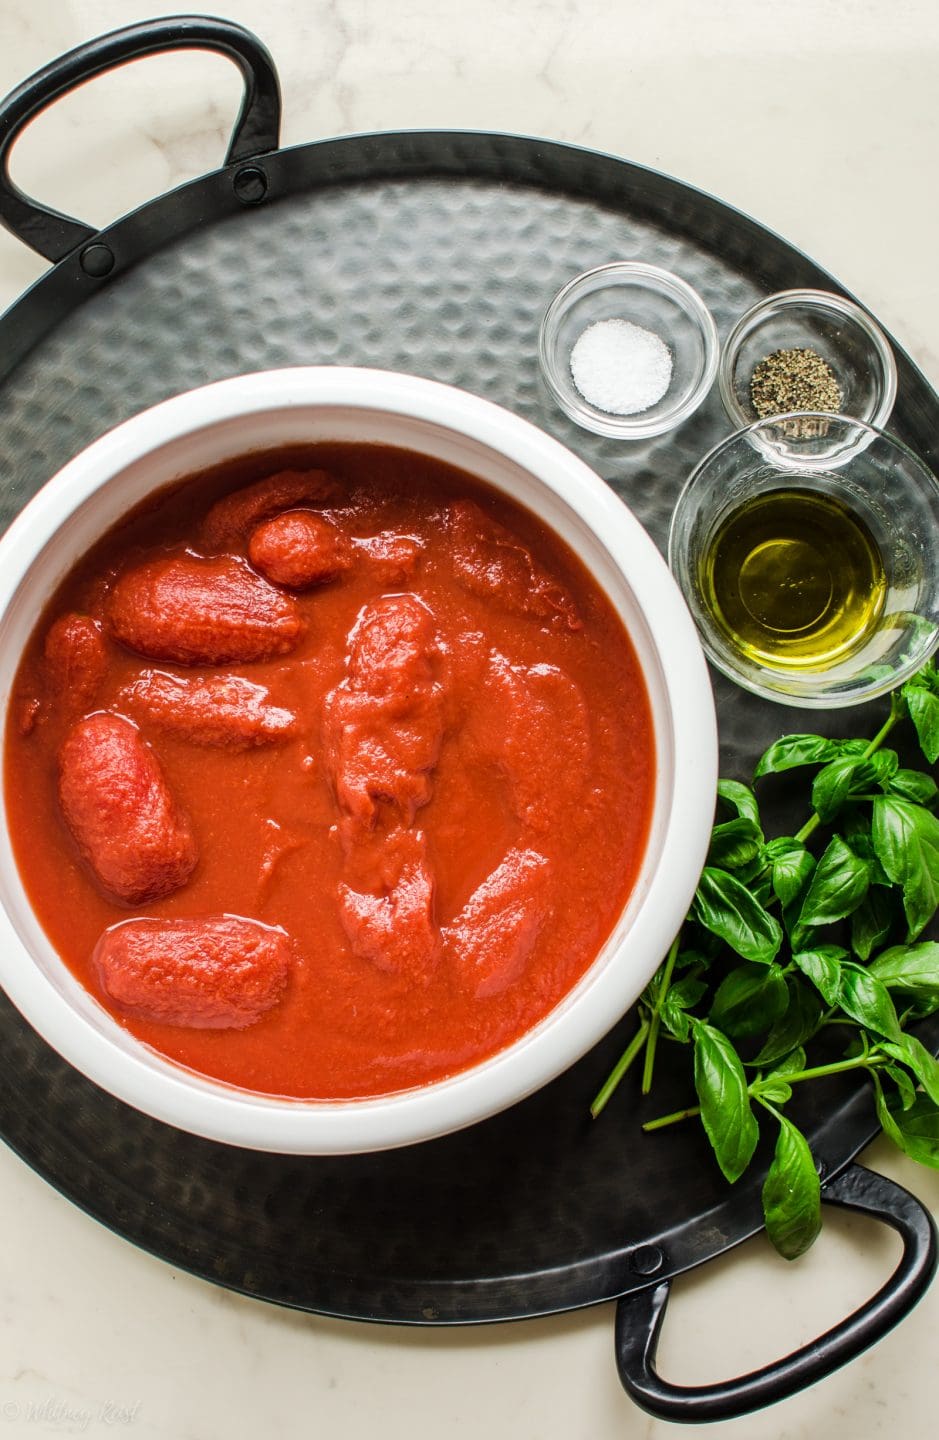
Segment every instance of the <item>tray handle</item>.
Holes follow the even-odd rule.
[[[250,31],[232,22],[204,16],[177,16],[150,20],[124,27],[75,48],[34,73],[0,103],[0,222],[32,249],[55,263],[93,238],[97,232],[81,222],[35,202],[15,185],[9,174],[10,155],[16,139],[27,124],[60,97],[98,75],[136,59],[169,50],[200,49],[218,52],[238,65],[244,80],[244,95],[226,155],[226,165],[242,162],[278,148],[281,107],[280,88],[272,57],[261,41]]]
[[[616,1361],[621,1383],[634,1402],[653,1415],[674,1422],[708,1422],[735,1418],[786,1398],[836,1370],[880,1339],[912,1309],[931,1282],[937,1263],[937,1235],[931,1215],[916,1198],[893,1181],[854,1163],[823,1187],[823,1199],[835,1205],[874,1216],[900,1233],[904,1250],[895,1272],[879,1291],[858,1310],[817,1339],[784,1358],[741,1377],[705,1386],[678,1386],[661,1379],[653,1366],[669,1293],[669,1280],[623,1297],[618,1304],[615,1332]]]

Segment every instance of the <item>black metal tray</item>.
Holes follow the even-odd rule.
[[[233,24],[196,17],[139,24],[73,51],[26,82],[0,106],[0,220],[56,265],[0,321],[0,521],[5,525],[63,462],[113,424],[167,396],[227,375],[299,363],[360,363],[430,376],[485,395],[550,431],[604,475],[662,546],[676,493],[699,456],[729,428],[716,394],[675,434],[627,446],[587,435],[554,408],[538,377],[536,339],[542,309],[572,274],[608,259],[637,257],[673,269],[699,289],[723,333],[759,295],[794,286],[842,287],[810,260],[751,220],[675,180],[605,155],[534,139],[481,133],[381,133],[278,150],[279,90],[271,58],[257,39]],[[900,1188],[849,1163],[876,1130],[869,1096],[846,1081],[805,1104],[800,1117],[826,1170],[825,1200],[872,1212],[901,1232],[905,1253],[895,1276],[860,1312],[803,1351],[744,1379],[717,1386],[677,1390],[654,1375],[655,1344],[671,1277],[731,1247],[761,1227],[757,1172],[728,1191],[696,1127],[642,1137],[638,1096],[622,1094],[598,1124],[589,1120],[588,1103],[631,1030],[628,1018],[576,1067],[526,1103],[458,1135],[404,1150],[336,1159],[267,1156],[202,1141],[148,1119],[89,1084],[46,1046],[0,994],[0,1134],[33,1168],[96,1218],[167,1261],[248,1295],[331,1315],[407,1323],[468,1323],[545,1314],[620,1296],[616,1356],[625,1388],[646,1408],[674,1419],[725,1418],[782,1397],[855,1355],[908,1312],[935,1269],[934,1231],[925,1210]],[[17,134],[33,115],[81,81],[139,55],[176,47],[215,48],[240,64],[246,95],[225,166],[99,232],[38,206],[12,186],[7,161]],[[743,774],[781,730],[804,728],[799,713],[764,703],[715,676],[724,774]],[[899,351],[900,388],[892,429],[939,469],[939,399]],[[683,1104],[687,1081],[667,1074],[655,1105]]]

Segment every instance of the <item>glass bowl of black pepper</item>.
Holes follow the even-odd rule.
[[[768,699],[806,708],[835,708],[867,701],[893,688],[919,669],[939,645],[939,482],[918,456],[893,436],[851,418],[823,413],[804,412],[759,421],[722,440],[700,461],[681,492],[672,515],[667,557],[713,664],[738,685]]]
[[[891,346],[879,326],[860,306],[843,296],[814,289],[794,289],[769,296],[752,307],[737,322],[723,346],[719,370],[719,386],[725,410],[736,428],[776,415],[810,411],[842,414],[881,429],[893,409],[897,387],[897,369]]]
[[[697,410],[711,389],[716,376],[719,350],[716,325],[704,301],[684,279],[662,268],[636,261],[621,261],[598,266],[571,279],[556,294],[544,313],[539,334],[539,357],[545,384],[556,403],[581,427],[601,435],[624,440],[637,440],[659,435],[675,428]]]

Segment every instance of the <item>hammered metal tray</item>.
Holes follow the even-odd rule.
[[[0,521],[5,525],[64,461],[117,422],[166,397],[223,376],[295,364],[359,364],[426,375],[489,397],[558,437],[609,481],[663,549],[672,505],[693,464],[730,428],[716,392],[677,433],[626,445],[587,434],[556,409],[539,378],[536,337],[543,308],[571,275],[606,260],[638,258],[673,270],[699,290],[723,334],[759,296],[791,286],[843,287],[806,257],[746,217],[677,181],[606,155],[533,139],[480,133],[380,133],[278,150],[279,93],[271,59],[258,40],[234,24],[198,19],[147,22],[80,48],[32,78],[0,106],[0,219],[56,265],[0,322]],[[617,1351],[624,1383],[640,1404],[675,1419],[739,1414],[810,1381],[856,1353],[904,1314],[928,1282],[935,1261],[929,1217],[905,1192],[848,1164],[876,1130],[868,1096],[846,1081],[804,1105],[800,1117],[829,1176],[825,1198],[876,1213],[904,1234],[905,1260],[882,1294],[812,1351],[728,1386],[677,1392],[653,1376],[654,1344],[670,1277],[735,1245],[760,1227],[759,1168],[729,1192],[697,1127],[641,1136],[639,1095],[621,1094],[599,1124],[589,1120],[588,1103],[632,1030],[629,1016],[579,1065],[524,1104],[458,1135],[396,1152],[326,1159],[256,1154],[200,1140],[148,1119],[94,1087],[53,1053],[0,994],[0,1134],[30,1165],[90,1214],[167,1261],[249,1295],[332,1315],[411,1323],[467,1323],[536,1315],[622,1296]],[[247,95],[225,166],[99,232],[38,206],[13,188],[6,166],[13,140],[30,117],[77,83],[140,54],[189,46],[223,51],[243,69]],[[784,729],[804,729],[804,716],[746,694],[715,675],[724,774],[745,776],[764,747]],[[900,388],[892,428],[935,469],[939,467],[939,399],[899,351]],[[687,1079],[665,1074],[655,1111],[685,1103]],[[875,728],[877,708],[852,714],[851,726]],[[774,800],[780,825],[787,823],[782,793]],[[820,715],[833,734],[845,719]]]

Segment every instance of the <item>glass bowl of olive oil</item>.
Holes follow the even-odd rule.
[[[738,684],[758,694],[793,705],[818,708],[852,705],[887,691],[918,669],[939,645],[939,482],[917,456],[897,439],[851,417],[803,412],[759,421],[723,440],[702,459],[683,489],[672,517],[668,561],[683,591],[712,662]]]

